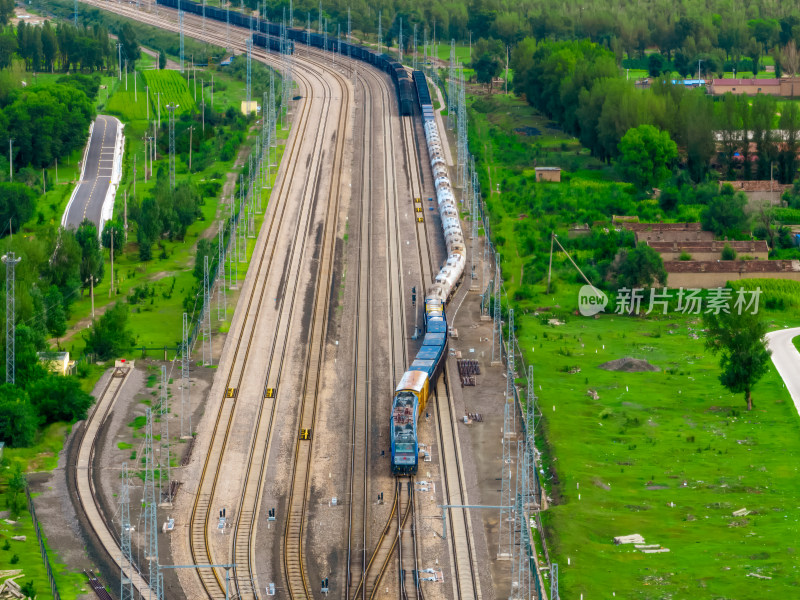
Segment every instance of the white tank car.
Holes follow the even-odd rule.
[[[447,260],[435,277],[435,281],[426,291],[426,299],[438,299],[446,303],[455,290],[464,273],[466,258],[465,242],[459,216],[459,208],[454,195],[444,156],[441,138],[435,120],[428,120],[424,125],[427,145],[433,173],[439,212],[442,222],[447,252]]]

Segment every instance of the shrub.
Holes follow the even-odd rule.
[[[679,260],[682,261],[691,261],[692,257],[689,253],[684,251],[680,253]]]
[[[721,260],[735,260],[737,255],[734,249],[730,245],[726,243],[722,251],[721,256]]]

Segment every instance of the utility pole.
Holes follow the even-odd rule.
[[[78,0],[75,0],[74,5],[74,25],[77,30],[78,26]]]
[[[10,252],[1,258],[6,265],[6,383],[11,384],[15,384],[15,267],[22,259],[16,257],[14,252]]]
[[[176,185],[175,176],[175,110],[180,106],[173,103],[171,103],[166,107],[169,112],[169,149],[170,155],[169,159],[170,167],[170,185],[173,191]]]
[[[190,133],[189,164],[189,171],[191,174],[192,166],[192,151],[193,127],[192,125],[189,129]]]
[[[112,296],[114,292],[114,229],[112,225],[110,228],[110,237],[111,241],[110,248],[111,270],[111,280],[110,289]],[[146,167],[145,172],[146,174]]]
[[[95,317],[94,297],[93,290],[93,285],[95,281],[94,275],[90,275],[86,282],[90,284],[90,288],[91,308],[92,321],[94,321]]]
[[[379,11],[378,34],[378,54],[382,54],[382,11],[383,10]]]
[[[13,182],[13,142],[16,140],[13,138],[9,138],[9,154],[10,176],[10,182]]]

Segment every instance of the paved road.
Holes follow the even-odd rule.
[[[63,222],[65,227],[77,228],[85,218],[99,226],[104,201],[110,184],[113,168],[114,146],[120,121],[113,117],[99,115],[96,119],[90,140],[82,179],[79,183],[78,188],[72,201],[67,208],[67,213]]]
[[[768,348],[772,351],[772,360],[788,389],[799,414],[800,412],[800,354],[793,344],[792,339],[800,335],[800,327],[775,331],[767,333]]]

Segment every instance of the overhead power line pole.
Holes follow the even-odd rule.
[[[1,258],[6,265],[6,383],[11,384],[15,384],[15,267],[22,259],[16,257],[14,251],[7,254]]]

